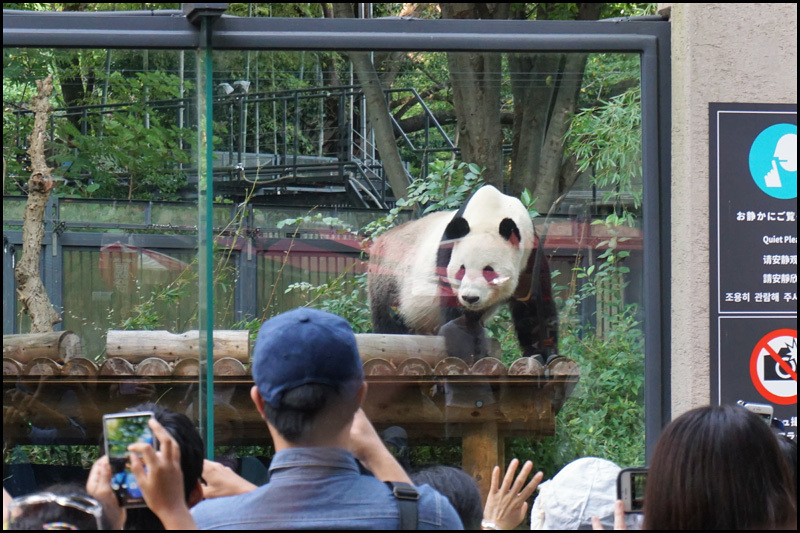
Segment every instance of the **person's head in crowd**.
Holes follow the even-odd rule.
[[[481,521],[483,517],[483,511],[480,491],[474,479],[461,469],[448,466],[433,466],[410,474],[413,483],[418,486],[427,484],[446,497],[459,515],[465,530],[477,530],[481,528]]]
[[[617,498],[617,478],[621,468],[613,462],[598,457],[586,457],[575,460],[564,467],[551,479],[540,484],[538,488],[539,492],[531,511],[531,530],[565,530],[592,529],[592,516],[598,517],[607,530],[613,527],[614,504]],[[635,529],[637,525],[637,518],[629,514],[626,518],[626,524],[629,529]]]
[[[185,500],[189,508],[197,504],[203,497],[201,479],[205,455],[205,449],[200,433],[188,417],[181,413],[167,409],[152,403],[145,403],[133,407],[131,411],[150,411],[154,413],[155,418],[169,433],[176,441],[180,449],[180,460],[183,477]],[[127,511],[126,529],[163,529],[161,522],[148,508],[132,508]]]
[[[51,487],[47,490],[16,498],[11,501],[8,508],[9,518],[9,529],[20,530],[48,530],[59,529],[100,530],[109,528],[103,512],[103,507],[98,501],[87,494],[84,488],[77,484],[59,484]]]
[[[788,467],[773,432],[761,418],[742,407],[733,404],[698,408],[687,412],[672,421],[659,437],[650,462],[644,505],[644,528],[694,530],[717,529],[758,529],[795,528],[797,516],[795,494]]]
[[[329,313],[310,308],[299,308],[271,318],[263,324],[257,337],[253,356],[252,373],[255,384],[251,391],[251,397],[259,412],[267,422],[277,450],[289,446],[339,446],[348,441],[349,428],[366,392],[363,368],[352,329],[345,319]]]

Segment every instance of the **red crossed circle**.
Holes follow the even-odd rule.
[[[766,350],[767,352],[794,381],[797,382],[797,374],[791,368],[775,351],[769,344],[770,341],[778,337],[789,336],[794,338],[796,345],[797,335],[797,330],[789,329],[780,329],[771,332],[764,336],[756,345],[751,355],[750,366],[750,373],[752,381],[758,391],[768,400],[780,405],[789,405],[797,403],[797,396],[796,392],[793,396],[781,396],[771,392],[765,387],[758,375],[757,367],[759,358],[762,354],[762,350]]]

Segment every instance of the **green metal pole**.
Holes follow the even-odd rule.
[[[211,42],[211,22],[207,16],[201,19],[201,42],[198,52],[197,68],[198,132],[198,241],[199,287],[199,377],[198,412],[201,434],[205,436],[207,458],[214,459],[213,345],[214,318],[213,305],[213,119],[213,68]]]

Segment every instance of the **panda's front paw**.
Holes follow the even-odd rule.
[[[526,357],[531,357],[531,358],[536,360],[537,361],[543,366],[545,365],[545,360],[543,355],[541,354],[526,354],[528,353],[524,354]]]
[[[564,359],[565,357],[561,355],[554,353],[550,353],[552,354],[549,354],[546,360],[546,364],[545,366],[549,365],[555,361],[559,359]]]

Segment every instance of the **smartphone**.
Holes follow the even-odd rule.
[[[103,422],[106,455],[108,456],[112,471],[111,485],[121,506],[130,508],[139,507],[146,507],[143,496],[134,476],[130,469],[130,453],[127,446],[134,443],[141,442],[150,444],[154,449],[158,449],[158,442],[149,426],[149,420],[155,415],[149,411],[142,412],[120,413],[104,415]]]
[[[739,400],[737,404],[756,414],[765,421],[768,426],[771,426],[774,410],[772,405],[748,402],[746,402]]]
[[[617,481],[617,498],[623,501],[625,513],[642,513],[644,506],[644,498],[647,475],[647,468],[627,468],[620,471]]]

